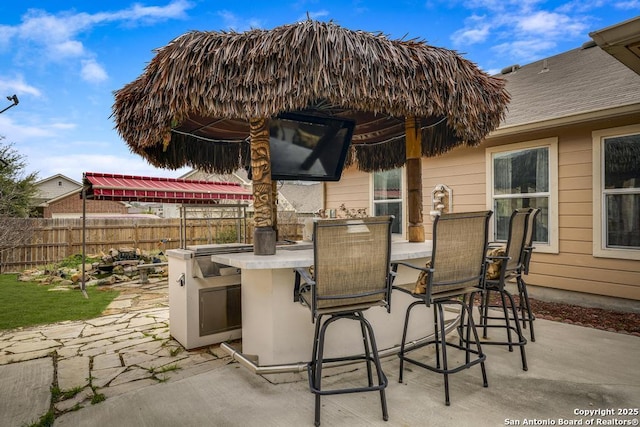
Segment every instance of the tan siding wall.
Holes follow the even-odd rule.
[[[338,209],[343,203],[347,209],[359,209],[366,208],[367,213],[371,214],[370,188],[369,190],[370,174],[361,172],[352,167],[344,170],[340,182],[325,182],[325,209]]]
[[[592,131],[638,123],[637,115],[575,126],[507,137],[491,138],[478,148],[459,148],[437,158],[423,159],[422,181],[423,185],[423,211],[426,236],[431,237],[431,221],[429,215],[431,208],[431,191],[436,184],[445,184],[453,189],[453,208],[457,212],[487,209],[486,203],[485,148],[551,137],[558,137],[558,198],[559,254],[535,253],[532,260],[531,271],[526,282],[539,286],[640,300],[640,261],[592,257]],[[348,207],[369,206],[369,175],[352,170],[346,171],[340,183],[327,183],[326,188],[326,203],[328,208],[336,208],[343,203]]]
[[[490,141],[492,146],[526,141],[546,137],[558,137],[558,192],[559,254],[535,253],[532,259],[531,270],[526,282],[540,286],[610,296],[640,300],[640,261],[602,258],[592,257],[592,226],[593,222],[592,207],[592,130],[610,128],[634,123],[633,118],[626,118],[573,127],[561,130],[551,130],[534,135],[495,139]]]
[[[432,222],[429,213],[431,209],[431,192],[436,185],[445,184],[453,190],[453,212],[477,211],[486,209],[485,204],[485,188],[486,184],[484,150],[460,147],[442,156],[423,160],[423,200],[426,235],[430,238],[432,234],[431,230]]]

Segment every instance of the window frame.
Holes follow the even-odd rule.
[[[548,231],[549,244],[534,242],[535,251],[542,253],[550,253],[555,254],[559,253],[558,198],[558,136],[540,139],[485,148],[486,184],[486,203],[487,209],[493,210],[494,202],[494,186],[493,159],[494,155],[540,148],[548,148],[549,162],[548,168],[549,172]],[[495,235],[495,220],[490,221],[489,233],[490,237]],[[531,197],[535,197],[536,193],[530,193]]]
[[[593,237],[592,256],[597,257],[636,260],[640,260],[640,250],[634,249],[612,248],[606,248],[606,235],[605,237],[606,227],[603,221],[606,221],[605,206],[605,199],[604,194],[605,190],[603,181],[604,175],[604,152],[603,148],[604,140],[609,137],[616,137],[634,134],[640,134],[640,124],[635,124],[626,126],[596,130],[592,132],[592,140],[593,196]]]
[[[402,215],[402,221],[400,225],[401,233],[393,233],[398,238],[405,238],[407,229],[407,219],[405,218],[407,210],[406,186],[406,170],[404,166],[396,169],[400,171],[401,180],[400,181],[401,188],[400,195],[400,199],[387,199],[375,200],[375,174],[380,172],[374,172],[370,173],[370,208],[371,216],[375,216],[375,205],[378,203],[400,202],[400,207]]]

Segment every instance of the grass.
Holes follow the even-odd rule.
[[[40,417],[39,421],[30,425],[29,427],[50,427],[54,425],[55,416],[54,412],[50,410],[46,414],[41,417]]]
[[[97,404],[106,400],[106,396],[105,395],[101,393],[98,393],[94,395],[91,400],[91,404],[93,405]]]
[[[18,282],[16,274],[1,274],[0,280],[0,330],[13,328],[46,324],[69,320],[81,320],[93,318],[99,316],[113,299],[118,295],[118,291],[108,290],[92,287],[87,289],[88,298],[84,297],[81,291],[76,289],[69,291],[49,291],[49,286],[28,282]]]

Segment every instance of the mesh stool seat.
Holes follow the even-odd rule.
[[[398,355],[400,359],[399,383],[403,381],[404,363],[407,362],[444,375],[445,404],[450,406],[449,387],[449,375],[480,364],[484,388],[488,386],[484,363],[486,356],[483,352],[474,321],[470,314],[471,306],[466,303],[465,296],[478,291],[485,277],[485,259],[488,237],[488,224],[492,211],[476,212],[443,214],[435,219],[433,226],[433,242],[432,257],[428,265],[423,268],[403,262],[396,264],[420,270],[419,285],[413,291],[402,286],[393,286],[394,290],[409,294],[417,300],[409,305],[406,312],[400,351]],[[408,346],[406,341],[411,311],[420,304],[433,309],[435,332],[434,339]],[[461,311],[461,321],[465,321],[465,328],[457,328],[458,333],[466,332],[466,336],[457,343],[446,340],[444,309],[445,304],[459,306]],[[435,363],[425,363],[410,356],[411,352],[430,345],[435,345],[436,354]],[[450,366],[447,356],[449,347],[464,352],[464,362],[455,366]]]
[[[392,271],[390,267],[391,231],[392,215],[357,219],[321,220],[314,223],[314,264],[312,269],[296,269],[296,282],[300,284],[298,293],[299,301],[310,309],[312,320],[315,324],[314,341],[311,360],[307,367],[310,390],[315,396],[315,426],[320,425],[321,396],[326,395],[375,391],[380,393],[383,420],[389,420],[385,392],[388,381],[381,367],[373,328],[362,312],[373,307],[383,307],[389,312]],[[330,326],[343,319],[357,321],[362,335],[363,353],[341,357],[324,357],[325,337]],[[322,384],[322,369],[335,362],[353,362],[362,361],[366,366],[366,383],[362,386],[340,389],[323,389]],[[374,382],[374,370],[377,378]]]

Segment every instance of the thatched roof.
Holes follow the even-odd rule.
[[[274,116],[283,112],[304,110],[356,120],[351,159],[363,170],[389,169],[405,164],[404,117],[418,116],[423,130],[423,155],[432,156],[445,152],[458,145],[477,145],[491,131],[499,126],[509,99],[503,80],[489,76],[452,50],[433,47],[416,40],[390,40],[384,35],[346,29],[335,24],[308,20],[267,30],[256,29],[241,33],[192,31],[178,37],[157,52],[140,77],[116,92],[113,113],[118,131],[133,151],[143,156],[156,166],[171,168],[189,166],[222,173],[236,169],[248,156],[249,119]]]

